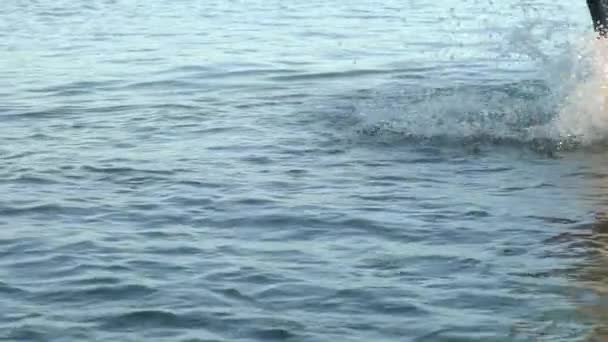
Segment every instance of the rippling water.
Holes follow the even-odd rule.
[[[0,2],[0,340],[15,341],[578,341],[608,339],[608,219],[608,158],[604,120],[600,113],[589,50],[578,45],[591,29],[584,1],[557,0],[459,1],[402,0],[374,1],[167,1],[7,1]]]

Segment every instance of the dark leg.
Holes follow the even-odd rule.
[[[594,26],[594,28],[602,37],[606,37],[608,33],[608,0],[586,0],[590,11]]]

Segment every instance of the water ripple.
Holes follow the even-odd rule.
[[[588,145],[579,135],[563,135],[553,124],[578,76],[580,60],[587,52],[573,46],[572,37],[589,28],[586,4],[555,0],[481,2],[383,1],[158,1],[137,2],[123,0],[89,1],[0,1],[0,37],[4,53],[0,67],[0,121],[3,129],[0,155],[0,339],[11,341],[386,341],[605,340],[606,204],[606,144],[600,139]]]

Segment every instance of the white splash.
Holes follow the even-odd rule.
[[[608,140],[608,40],[591,37],[585,37],[578,45],[573,57],[572,69],[560,85],[564,97],[560,104],[559,112],[553,123],[555,128],[561,137],[573,137],[579,142],[585,145],[590,145]]]

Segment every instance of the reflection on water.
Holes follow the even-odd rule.
[[[573,248],[577,249],[584,248],[586,251],[584,261],[574,266],[572,277],[575,279],[577,285],[583,287],[575,299],[582,313],[593,321],[593,327],[590,340],[608,341],[608,213],[600,213],[596,221],[588,227],[581,227],[585,231],[572,236],[573,240],[568,244],[568,248]]]
[[[588,207],[593,219],[591,223],[574,225],[569,230],[558,235],[549,242],[559,245],[560,254],[576,261],[565,272],[564,277],[570,281],[571,289],[569,295],[583,317],[592,325],[587,341],[608,341],[608,186],[607,157],[606,153],[597,152],[589,154],[587,159],[589,163],[585,172],[585,183],[577,197],[579,201]]]

